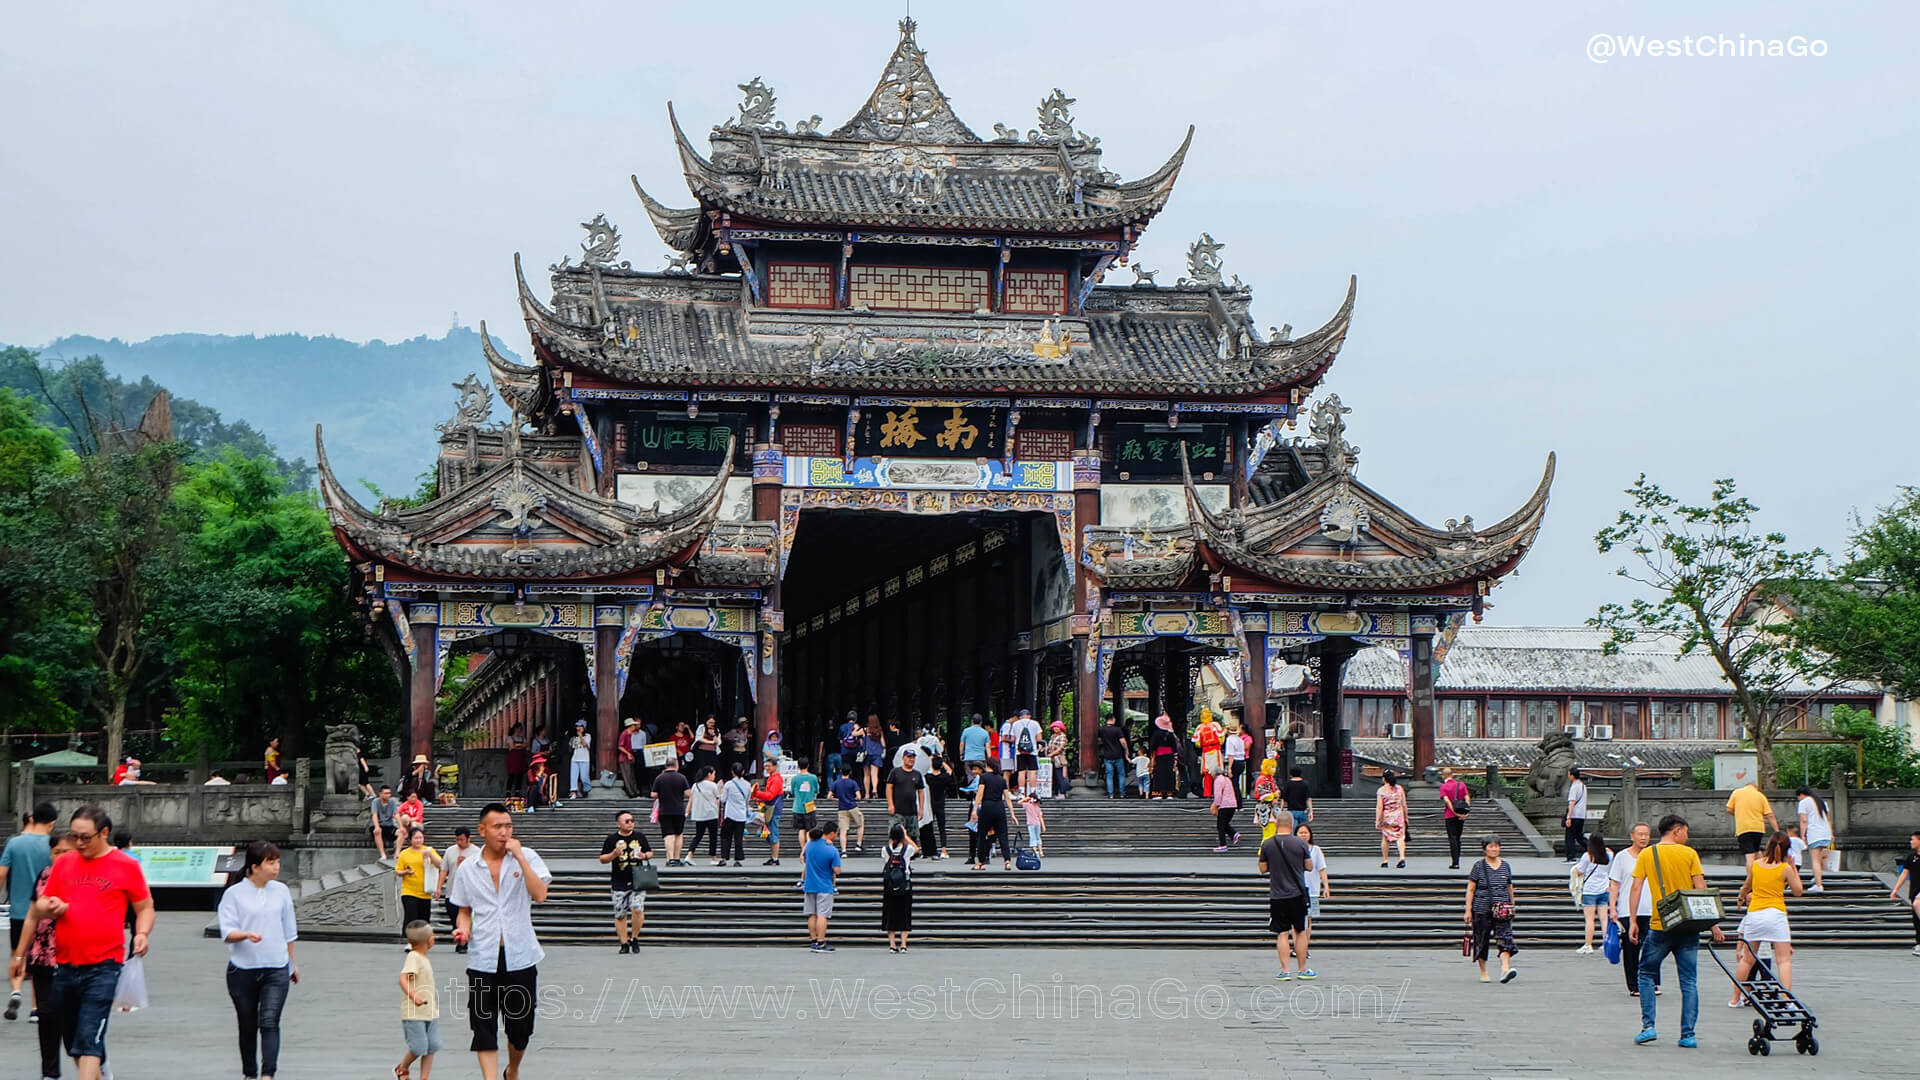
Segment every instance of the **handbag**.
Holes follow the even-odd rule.
[[[1686,934],[1695,933],[1715,927],[1725,916],[1719,892],[1712,889],[1684,889],[1670,892],[1665,885],[1657,849],[1660,845],[1656,842],[1652,847],[1655,877],[1661,893],[1655,905],[1662,932],[1669,934]]]
[[[1616,965],[1621,963],[1622,953],[1619,925],[1617,921],[1610,919],[1607,924],[1603,945],[1603,952],[1609,962]]]
[[[650,859],[637,862],[631,871],[634,890],[642,891],[653,891],[658,890],[660,883],[659,871]]]
[[[1015,865],[1018,870],[1037,870],[1041,868],[1041,860],[1031,848],[1020,848],[1016,853]]]
[[[1471,958],[1473,954],[1473,933],[1471,929],[1464,931],[1461,941],[1461,953],[1463,957]]]

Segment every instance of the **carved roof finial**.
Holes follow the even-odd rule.
[[[1222,286],[1223,261],[1219,254],[1226,245],[1213,239],[1210,234],[1204,232],[1188,249],[1188,277],[1181,278],[1178,284],[1217,287]]]
[[[1347,441],[1345,433],[1347,427],[1344,416],[1352,412],[1351,408],[1344,406],[1337,394],[1330,394],[1313,408],[1309,421],[1309,433],[1324,446],[1330,467],[1344,474],[1352,474],[1360,448]]]
[[[909,16],[899,22],[901,37],[867,103],[845,124],[833,132],[833,137],[930,144],[979,143],[981,138],[958,119],[927,66],[924,53],[913,38],[917,25]]]
[[[478,428],[486,426],[491,410],[491,395],[486,386],[475,374],[470,372],[464,379],[451,385],[460,392],[456,402],[456,413],[448,420],[436,426],[436,430],[445,433],[464,428]]]

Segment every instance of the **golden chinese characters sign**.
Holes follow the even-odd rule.
[[[950,405],[933,402],[915,404],[865,405],[854,434],[853,453],[861,457],[997,458],[1005,456],[1005,410],[999,407]]]

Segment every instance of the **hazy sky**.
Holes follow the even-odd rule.
[[[1490,621],[1577,622],[1618,588],[1590,540],[1638,471],[1697,496],[1714,476],[1733,475],[1795,543],[1843,546],[1849,519],[1918,480],[1915,178],[1920,169],[1920,15],[1908,4],[1442,4],[919,1],[920,41],[958,114],[977,130],[1033,126],[1036,102],[1059,85],[1116,172],[1135,177],[1160,165],[1192,122],[1199,132],[1171,204],[1146,233],[1139,258],[1171,281],[1198,231],[1225,241],[1227,269],[1254,285],[1259,323],[1316,327],[1336,308],[1350,272],[1361,279],[1354,329],[1328,383],[1348,403],[1362,478],[1431,523],[1466,512],[1490,524],[1525,499],[1549,449],[1560,451],[1559,480],[1538,549],[1496,595]],[[519,250],[535,270],[579,249],[580,222],[603,210],[625,233],[627,258],[651,268],[661,253],[626,176],[670,203],[688,205],[665,116],[671,98],[692,135],[733,115],[738,83],[763,75],[789,123],[820,112],[830,130],[864,102],[894,41],[901,3],[169,3],[9,4],[0,45],[0,341],[43,342],[68,332],[134,338],[179,331],[401,338],[444,329],[453,312],[521,342],[510,259]],[[1594,34],[1821,40],[1824,57],[1587,57]]]

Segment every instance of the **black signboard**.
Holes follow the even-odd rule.
[[[853,443],[855,456],[872,457],[952,458],[999,458],[1005,456],[1005,410],[1001,408],[925,404],[917,405],[862,405]]]
[[[1121,423],[1114,425],[1108,467],[1111,471],[1127,473],[1131,478],[1178,477],[1181,472],[1180,445],[1185,444],[1192,471],[1196,477],[1211,473],[1217,476],[1226,472],[1229,459],[1230,434],[1229,425],[1218,423],[1184,424],[1177,428],[1170,428],[1162,424]]]
[[[746,417],[739,414],[702,415],[691,420],[682,412],[637,412],[629,414],[626,455],[629,462],[646,462],[652,465],[719,465],[725,456],[730,436],[738,439],[737,445],[743,449],[749,445],[745,437]]]

